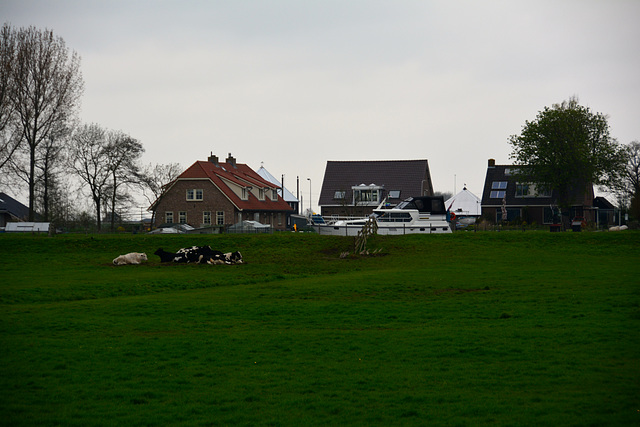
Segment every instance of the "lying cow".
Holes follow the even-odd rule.
[[[243,263],[242,255],[239,251],[234,252],[224,253],[213,249],[209,246],[195,246],[188,248],[183,248],[174,253],[165,251],[160,247],[154,254],[160,257],[161,262],[192,263],[205,264],[232,264]]]
[[[148,260],[146,253],[141,253],[133,252],[123,255],[121,255],[114,259],[113,262],[114,265],[123,265],[132,264],[137,265]]]
[[[238,251],[234,251],[236,252],[232,252],[223,254],[224,258],[226,264],[238,264],[243,263],[243,259],[241,253]]]
[[[175,257],[176,257],[176,253],[164,251],[163,248],[160,248],[154,252],[154,254],[160,257],[161,263],[168,262],[173,262]]]
[[[234,264],[238,264],[243,263],[243,259],[241,253],[239,251],[222,254],[222,257],[212,259],[210,264],[227,264],[229,265]]]
[[[183,248],[177,251],[172,262],[185,263],[215,264],[217,260],[223,259],[224,255],[222,252],[216,250],[212,250],[210,246],[195,246],[188,248]]]

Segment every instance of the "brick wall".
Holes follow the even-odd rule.
[[[157,227],[165,222],[165,215],[167,211],[173,212],[173,223],[180,223],[179,212],[183,211],[187,213],[186,223],[196,228],[203,226],[203,212],[211,211],[211,225],[217,225],[217,212],[224,211],[224,225],[232,225],[240,221],[239,212],[231,202],[209,180],[180,180],[174,184],[157,205],[154,226]],[[286,226],[286,213],[282,212],[278,217],[278,212],[262,211],[250,211],[242,213],[242,220],[257,220],[262,223],[270,225],[277,230],[284,230]],[[203,201],[187,201],[187,189],[203,189]]]
[[[224,219],[225,225],[231,225],[237,222],[237,215],[234,205],[208,180],[187,180],[176,182],[166,195],[165,194],[157,206],[154,226],[156,227],[165,222],[165,213],[169,211],[173,212],[173,222],[178,224],[180,219],[179,212],[183,211],[187,213],[186,223],[197,228],[203,226],[203,212],[207,211],[211,211],[211,225],[217,225],[217,212],[220,211],[224,212]],[[187,189],[203,189],[203,201],[187,201]]]

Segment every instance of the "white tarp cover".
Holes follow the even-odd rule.
[[[445,207],[459,216],[481,216],[481,200],[467,189],[465,187],[462,191],[445,201]]]
[[[6,224],[5,231],[8,232],[41,232],[48,233],[49,231],[50,223],[46,222],[10,222]]]
[[[257,173],[264,179],[278,186],[283,184],[279,181],[272,175],[262,166],[261,166]],[[284,197],[282,190],[278,190],[278,194],[283,197],[286,202],[298,202],[298,200],[285,186],[284,191]]]

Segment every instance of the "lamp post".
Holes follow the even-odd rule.
[[[312,214],[313,213],[312,208],[312,204],[311,187],[311,179],[309,178],[306,179],[309,181],[309,191],[310,195],[309,200],[309,206],[310,214]]]

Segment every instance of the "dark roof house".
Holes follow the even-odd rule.
[[[0,193],[0,227],[5,227],[8,222],[28,221],[29,216],[29,208],[11,197],[4,193]]]
[[[427,159],[415,160],[355,161],[327,161],[319,202],[322,215],[355,216],[367,215],[384,200],[389,204],[394,205],[409,197],[433,195],[433,188]]]
[[[154,202],[149,209],[155,212],[154,225],[177,223],[190,225],[196,228],[219,226],[228,226],[246,220],[250,220],[270,225],[275,229],[285,229],[285,215],[293,210],[278,193],[280,187],[264,179],[245,164],[237,163],[235,158],[229,155],[225,162],[220,162],[217,156],[212,154],[207,161],[197,161],[174,180],[159,199]]]
[[[525,221],[529,223],[546,224],[558,224],[563,222],[567,225],[572,218],[580,217],[591,222],[597,222],[597,207],[594,207],[594,193],[592,184],[587,185],[585,189],[576,189],[569,195],[570,201],[570,210],[563,213],[564,220],[558,216],[558,192],[539,183],[531,182],[519,182],[515,176],[516,169],[522,167],[515,165],[497,165],[494,159],[489,159],[481,204],[483,217],[493,222],[498,223],[504,220],[509,221]]]

